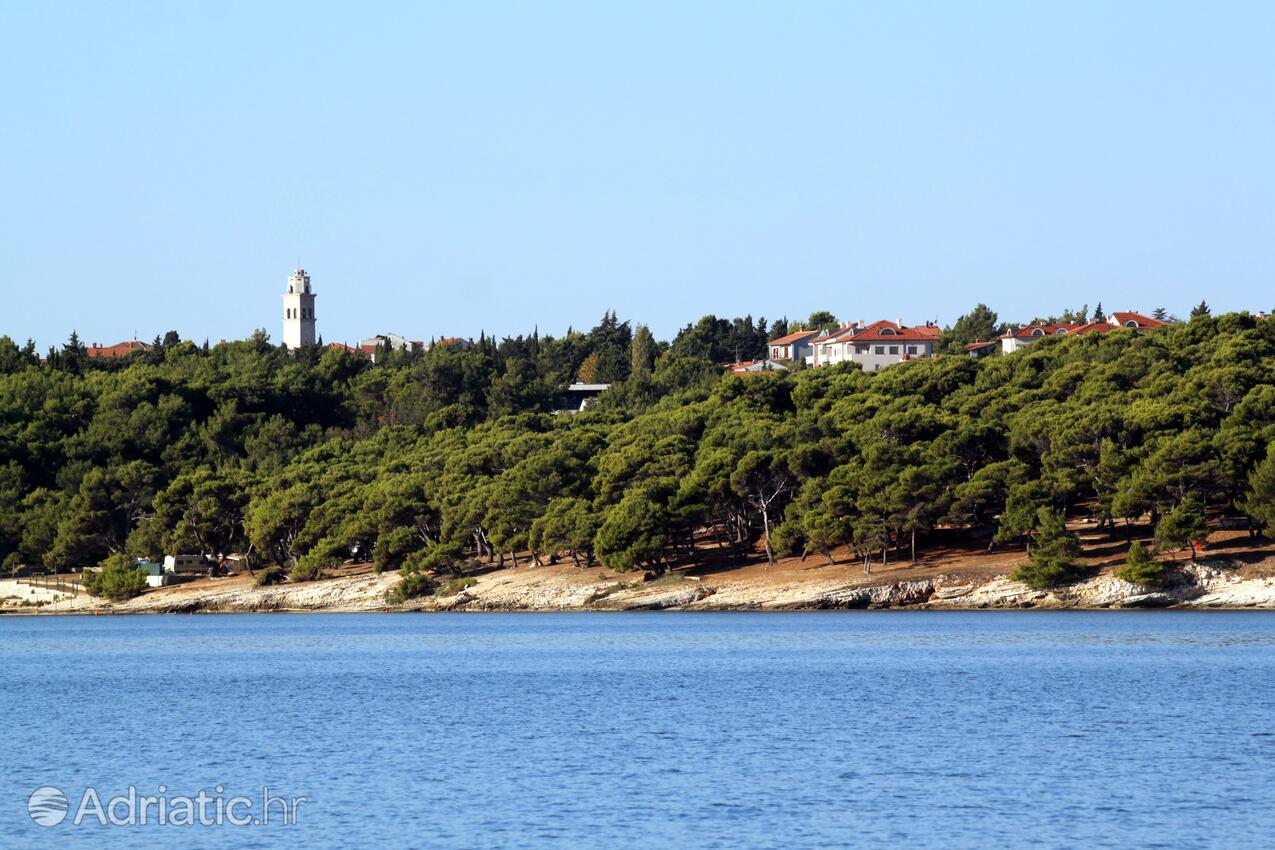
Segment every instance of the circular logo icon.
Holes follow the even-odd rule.
[[[68,813],[68,801],[63,792],[58,788],[46,786],[34,790],[28,800],[28,811],[31,818],[37,825],[44,827],[53,827],[59,825],[66,817]]]

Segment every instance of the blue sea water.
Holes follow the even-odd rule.
[[[0,846],[20,848],[328,847],[509,848],[1120,847],[1227,848],[1275,846],[1275,615],[1258,613],[1116,612],[830,612],[781,614],[561,614],[285,615],[0,618]],[[280,798],[304,797],[293,824],[245,825],[102,825],[91,809],[78,826],[71,823],[90,786],[102,803],[129,790],[156,796],[161,784],[169,795],[249,796],[258,816],[263,785]],[[68,798],[66,821],[38,827],[28,813],[28,795],[48,785]]]

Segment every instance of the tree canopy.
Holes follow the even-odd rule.
[[[1275,323],[1243,314],[1195,317],[1188,325],[1041,340],[1021,353],[982,360],[947,354],[865,374],[854,364],[777,374],[723,375],[722,361],[762,354],[768,334],[765,320],[703,318],[666,345],[609,313],[592,332],[481,340],[470,350],[444,346],[370,361],[346,350],[312,347],[289,353],[257,337],[204,348],[182,341],[115,360],[82,357],[78,338],[41,362],[32,349],[0,338],[0,559],[6,565],[87,566],[117,554],[152,557],[179,550],[216,556],[239,550],[305,578],[351,558],[412,575],[446,573],[476,559],[520,566],[555,561],[658,570],[715,552],[831,556],[838,550],[916,558],[941,528],[1029,548],[1042,583],[1070,575],[1075,550],[1063,520],[1080,508],[1110,524],[1149,516],[1162,547],[1192,547],[1218,512],[1248,515],[1256,527],[1275,524]],[[614,386],[578,415],[554,415],[556,397],[590,360],[594,376]],[[997,317],[976,307],[961,333],[981,333]]]

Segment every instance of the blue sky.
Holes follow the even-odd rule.
[[[0,7],[0,187],[0,333],[49,345],[74,329],[100,343],[176,330],[193,339],[240,338],[263,326],[278,340],[283,283],[298,258],[312,275],[324,339],[350,340],[388,329],[421,338],[590,327],[605,309],[650,325],[661,338],[702,314],[799,317],[824,307],[847,319],[951,320],[980,300],[1012,319],[1100,301],[1109,309],[1168,307],[1181,313],[1203,297],[1219,309],[1271,309],[1275,255],[1275,3],[1080,2],[741,2],[352,4],[7,2]]]

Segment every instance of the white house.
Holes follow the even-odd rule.
[[[917,326],[905,326],[896,321],[880,320],[858,330],[842,344],[847,348],[847,359],[860,364],[865,371],[876,371],[883,367],[908,360],[933,356],[941,330],[931,322]]]
[[[868,325],[858,322],[845,326],[812,341],[813,354],[809,361],[814,366],[834,365],[843,362],[857,362],[867,371],[874,371],[891,364],[933,355],[941,330],[932,323],[916,326],[906,326],[897,321],[881,320]]]
[[[1002,352],[1008,354],[1022,349],[1030,344],[1048,336],[1068,335],[1083,326],[1076,324],[1057,324],[1047,324],[1029,325],[1014,332],[1001,337]]]
[[[855,322],[822,332],[809,342],[811,351],[807,358],[807,362],[813,366],[834,365],[847,359],[848,353],[844,345],[845,341],[852,337],[854,333],[863,327],[863,322]]]

